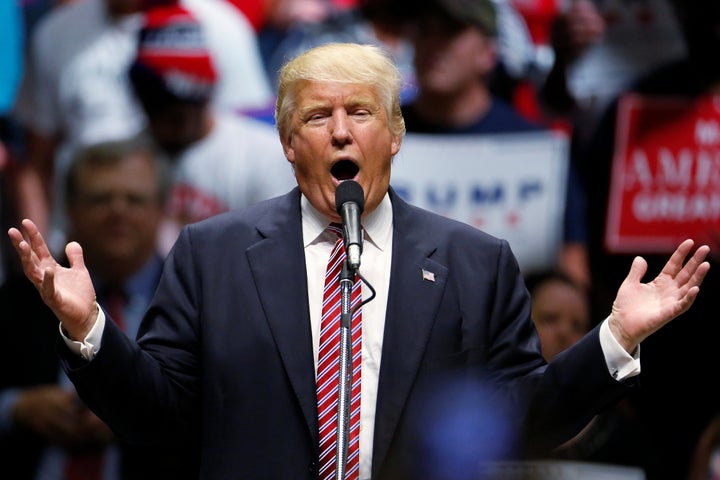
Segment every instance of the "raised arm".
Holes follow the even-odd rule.
[[[621,285],[614,302],[609,320],[609,326],[613,334],[626,351],[631,352],[646,338],[689,309],[699,292],[699,287],[708,271],[710,266],[705,260],[710,250],[706,244],[700,247],[686,260],[694,247],[694,242],[688,239],[680,244],[656,278],[648,283],[640,283],[647,270],[647,262],[641,257],[635,257],[628,275]]]
[[[97,317],[97,307],[95,293],[89,274],[85,266],[81,246],[76,242],[70,242],[66,247],[65,252],[69,262],[69,268],[63,267],[53,257],[36,225],[28,219],[22,221],[23,232],[16,228],[10,228],[8,234],[20,258],[25,275],[37,288],[43,300],[58,318],[69,337],[75,340],[83,340],[94,324]]]

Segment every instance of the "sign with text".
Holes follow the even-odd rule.
[[[393,164],[391,182],[392,186],[401,197],[415,205],[461,221],[508,241],[523,270],[547,268],[555,265],[562,240],[568,161],[568,142],[565,136],[549,132],[534,132],[491,135],[437,135],[407,134]]]
[[[605,240],[607,250],[617,253],[655,252],[660,253],[671,253],[680,241],[690,237],[701,243],[709,242],[720,234],[720,96],[707,96],[692,100],[677,98],[645,97],[628,94],[620,100],[617,121]]]

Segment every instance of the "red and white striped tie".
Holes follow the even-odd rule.
[[[322,312],[317,379],[317,387],[320,453],[319,464],[319,479],[324,480],[336,478],[337,421],[338,413],[341,297],[339,277],[346,255],[342,235],[342,228],[333,224],[327,228],[339,236],[331,254],[326,271]],[[353,315],[351,324],[352,362],[352,381],[350,405],[349,437],[346,476],[344,480],[355,480],[359,478],[359,440],[361,377],[360,372],[362,339],[361,312],[359,308]],[[361,286],[356,275],[351,295],[351,309],[355,308],[362,301]]]

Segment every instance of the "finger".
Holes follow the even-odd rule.
[[[42,280],[42,272],[39,268],[39,263],[30,246],[19,230],[15,228],[8,229],[8,234],[14,247],[17,252],[20,259],[23,270],[28,278],[29,278],[37,287]]]
[[[686,263],[679,273],[675,277],[677,281],[683,284],[691,280],[696,280],[695,275],[698,269],[704,262],[710,250],[706,244],[697,249],[691,258]]]
[[[17,245],[19,243],[24,240],[24,238],[21,232],[16,228],[12,227],[8,229],[8,234],[13,244],[13,245]]]
[[[37,255],[40,260],[47,258],[53,258],[37,226],[30,219],[24,219],[22,224],[27,234],[33,252]]]
[[[690,309],[696,298],[699,292],[699,287],[695,286],[686,291],[682,297],[677,300],[675,310],[673,314],[673,318],[674,318],[684,313]]]
[[[709,270],[710,266],[709,262],[703,262],[697,268],[689,282],[682,286],[680,295],[679,313],[682,313],[686,311],[691,307],[699,293],[701,284]]]
[[[26,242],[21,232],[16,228],[13,227],[8,230],[8,235],[10,239],[13,246],[22,258],[23,252],[20,245]]]
[[[647,271],[647,263],[644,258],[638,256],[634,258],[629,272],[625,280],[634,283],[640,283]]]
[[[11,242],[18,253],[22,257],[26,255],[30,251],[30,247],[22,233],[16,228],[10,228],[8,231],[8,235],[10,238]]]
[[[65,252],[69,262],[71,268],[79,267],[80,268],[85,268],[83,253],[82,248],[79,243],[75,242],[71,242],[66,245]]]
[[[671,276],[673,279],[681,271],[684,261],[694,244],[694,241],[690,239],[685,239],[677,248],[663,268],[661,273]]]
[[[699,290],[702,283],[710,268],[709,262],[702,262],[695,271],[692,277],[688,283],[690,289],[696,288]]]

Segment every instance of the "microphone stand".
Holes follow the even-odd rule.
[[[355,276],[355,272],[348,266],[348,260],[344,260],[340,277],[341,301],[341,329],[339,367],[339,373],[338,377],[339,387],[338,417],[336,448],[336,479],[345,480],[346,476],[350,425],[350,400],[352,385],[352,326],[351,295]]]

